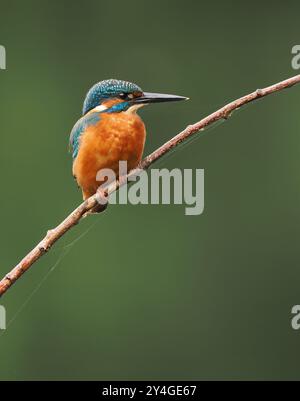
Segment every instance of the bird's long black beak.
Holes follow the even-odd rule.
[[[144,92],[142,96],[136,98],[132,101],[136,104],[144,104],[153,103],[168,102],[175,101],[188,100],[189,98],[181,96],[174,95],[168,94],[152,93]]]

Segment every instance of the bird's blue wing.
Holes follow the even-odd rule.
[[[100,116],[98,112],[94,112],[84,116],[79,120],[77,121],[72,130],[70,135],[70,139],[69,143],[72,154],[73,160],[77,157],[80,145],[80,140],[82,135],[89,126],[94,125],[100,120]]]

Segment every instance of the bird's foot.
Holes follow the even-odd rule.
[[[99,204],[94,207],[85,213],[84,213],[82,217],[84,218],[90,215],[97,214],[98,214],[105,211],[108,205],[108,203],[107,203],[103,205],[101,204]]]

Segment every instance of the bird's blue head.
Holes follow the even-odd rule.
[[[149,103],[185,100],[188,98],[180,96],[144,92],[138,85],[125,81],[110,79],[99,82],[94,85],[87,93],[83,106],[83,116],[92,110],[101,111],[110,113],[126,111],[132,107],[135,109]]]

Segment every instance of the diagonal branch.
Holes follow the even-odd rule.
[[[105,193],[98,192],[80,205],[61,223],[53,229],[48,231],[45,237],[0,281],[0,297],[40,258],[69,230],[79,222],[85,214],[95,208],[99,209],[99,203],[103,203],[103,197],[107,198],[112,193],[118,189],[127,182],[128,178],[138,174],[142,171],[147,169],[155,162],[181,143],[185,141],[204,128],[219,120],[228,118],[232,112],[240,107],[257,99],[282,90],[290,87],[300,82],[300,74],[263,89],[259,89],[228,104],[196,123],[189,126],[181,132],[144,159],[141,163],[138,169],[132,171],[127,175],[112,183],[106,188]],[[104,210],[106,206],[102,206],[100,211]]]

